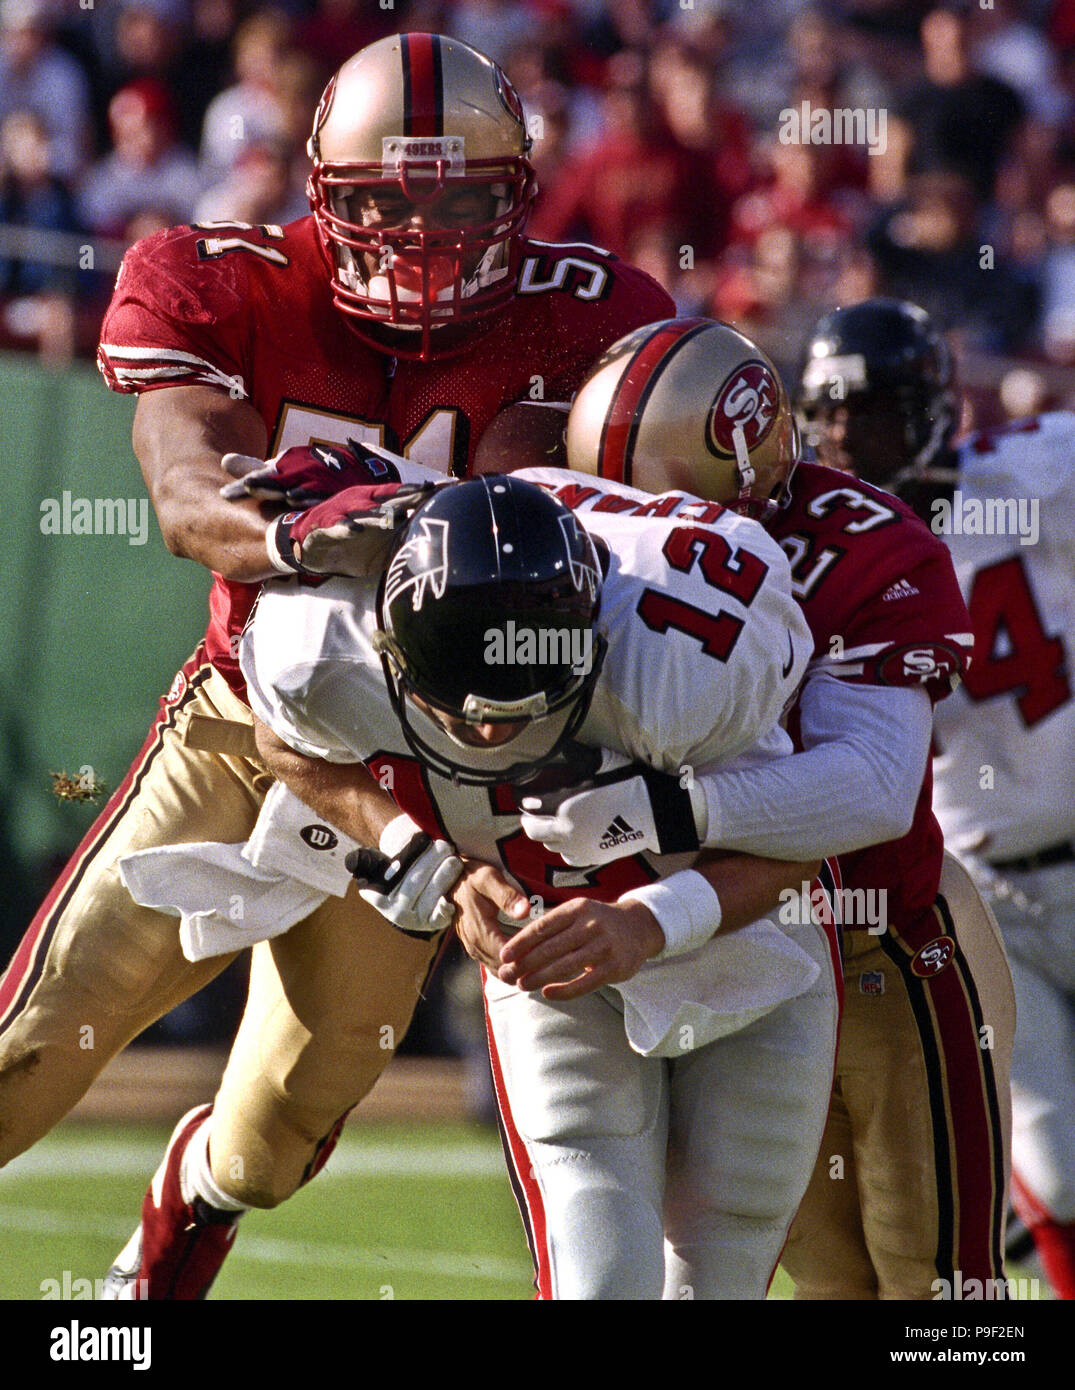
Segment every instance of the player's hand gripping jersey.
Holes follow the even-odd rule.
[[[283,227],[233,225],[170,229],[138,243],[126,255],[103,327],[98,362],[108,384],[118,391],[137,392],[179,385],[211,385],[254,404],[269,431],[268,457],[294,445],[355,441],[385,445],[445,473],[464,476],[488,422],[505,406],[521,400],[567,402],[594,359],[621,333],[670,312],[670,298],[648,275],[592,247],[520,242],[521,268],[515,295],[504,311],[475,327],[443,357],[425,362],[391,358],[360,341],[333,303],[312,216]],[[207,646],[211,659],[241,693],[234,652],[257,588],[216,577]]]
[[[707,526],[598,514],[586,515],[585,526],[608,550],[608,571],[602,589],[600,622],[610,646],[578,740],[677,775],[744,754],[761,742],[772,755],[791,747],[776,722],[798,685],[811,645],[807,627],[791,594],[786,557],[758,526],[719,509]],[[375,646],[377,581],[338,578],[306,590],[284,581],[267,583],[240,650],[252,709],[279,737],[303,754],[343,763],[362,761],[427,833],[450,841],[465,855],[503,865],[527,891],[551,904],[584,895],[609,901],[686,863],[679,857],[634,855],[597,870],[573,869],[522,834],[513,789],[459,784],[422,766],[411,751],[387,692],[381,658]],[[528,479],[546,470],[522,470],[516,477]]]

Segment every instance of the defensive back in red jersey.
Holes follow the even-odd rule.
[[[855,683],[878,685],[924,685],[935,703],[949,694],[967,666],[973,641],[971,626],[946,546],[896,497],[837,471],[805,463],[796,471],[790,504],[767,527],[791,559],[793,591],[804,611],[816,644],[811,670]],[[913,922],[928,912],[938,892],[944,841],[931,809],[932,775],[928,762],[911,829],[902,839],[839,857],[844,887],[887,890],[887,920],[913,936]],[[931,913],[924,928],[933,934]]]
[[[168,229],[134,246],[124,261],[102,330],[98,364],[110,387],[127,393],[178,385],[207,385],[253,403],[268,427],[270,456],[294,444],[376,442],[446,472],[465,475],[481,435],[498,410],[517,401],[567,401],[595,360],[611,342],[639,325],[675,314],[673,301],[648,275],[593,247],[524,241],[516,294],[509,307],[452,343],[445,357],[425,363],[382,355],[359,340],[333,303],[312,217],[281,227],[235,225]],[[238,691],[243,690],[234,652],[257,588],[216,577],[210,602],[209,655]]]

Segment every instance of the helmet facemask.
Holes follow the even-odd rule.
[[[501,702],[473,693],[467,695],[462,713],[439,706],[420,692],[411,678],[406,661],[397,647],[381,633],[377,637],[390,695],[406,739],[413,752],[435,772],[460,784],[487,785],[525,781],[554,759],[566,743],[576,735],[586,717],[605,653],[605,638],[595,637],[588,666],[563,685],[554,700],[541,691],[515,702]],[[463,725],[522,724],[522,729],[500,744],[468,739],[458,726],[460,719]]]
[[[465,161],[452,146],[463,142],[446,136],[439,141],[386,141],[386,163],[381,166],[315,163],[308,190],[323,242],[331,260],[333,301],[344,313],[415,337],[415,347],[406,342],[392,347],[393,355],[425,359],[432,354],[434,329],[470,323],[505,306],[513,296],[516,270],[514,249],[528,216],[535,189],[534,175],[526,159]],[[489,215],[467,225],[439,226],[434,219],[438,202],[468,190],[489,199]],[[412,211],[395,227],[375,213],[377,193],[405,199]],[[400,144],[442,145],[444,158],[405,158],[388,147]],[[407,224],[418,212],[424,213],[422,229]],[[374,345],[385,351],[385,342],[376,339]]]

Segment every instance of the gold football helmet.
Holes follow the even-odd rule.
[[[357,53],[333,77],[320,100],[308,149],[314,163],[307,190],[331,272],[334,301],[343,312],[381,328],[361,333],[379,350],[424,360],[433,354],[432,331],[447,325],[465,324],[506,304],[514,291],[515,249],[536,190],[521,102],[499,66],[462,42],[434,34],[408,33],[382,39]],[[384,327],[402,331],[384,335]]]
[[[620,339],[601,357],[584,382],[573,403],[567,425],[568,467],[653,492],[682,490],[720,503],[761,520],[769,518],[788,497],[791,476],[800,458],[799,433],[787,393],[774,364],[753,342],[727,324],[702,318],[685,318],[649,324]]]

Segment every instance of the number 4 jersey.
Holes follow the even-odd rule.
[[[776,721],[797,687],[813,646],[805,620],[791,595],[788,564],[778,546],[754,523],[724,512],[710,527],[604,514],[581,516],[589,532],[606,545],[610,561],[601,592],[600,623],[608,638],[608,652],[579,739],[681,777],[743,754],[777,756],[791,747]],[[608,900],[689,862],[680,856],[633,855],[596,870],[574,869],[522,834],[512,788],[458,785],[422,766],[411,753],[388,695],[380,657],[374,652],[376,582],[336,578],[314,587],[287,580],[266,583],[240,651],[253,711],[295,750],[337,763],[363,761],[398,804],[429,833],[449,839],[466,855],[503,864],[529,894],[551,904],[579,895]]]
[[[969,438],[959,450],[959,480],[949,509],[937,506],[932,524],[947,541],[970,614],[975,637],[973,660],[960,691],[936,711],[935,807],[948,844],[958,852],[976,854],[994,861],[1026,855],[1075,837],[1075,705],[1072,700],[1072,650],[1075,633],[1075,414],[1054,413]]]
[[[670,298],[648,275],[596,248],[525,241],[515,297],[505,309],[449,343],[444,357],[426,363],[392,358],[363,344],[334,305],[313,222],[309,216],[285,227],[236,224],[172,228],[136,244],[126,255],[103,327],[97,362],[109,386],[123,393],[202,384],[253,403],[268,431],[268,457],[294,444],[359,442],[382,444],[443,472],[465,476],[478,441],[496,412],[515,401],[567,401],[599,354],[623,333],[676,312]],[[241,694],[235,649],[257,588],[215,578],[207,643],[209,657]]]

